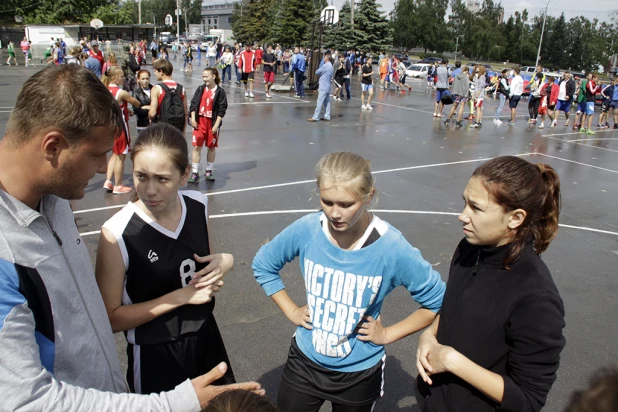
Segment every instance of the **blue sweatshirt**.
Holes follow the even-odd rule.
[[[435,312],[441,308],[445,285],[440,276],[421,255],[418,249],[412,247],[398,230],[374,216],[375,227],[381,235],[375,242],[358,250],[344,250],[334,245],[326,236],[320,222],[323,212],[318,212],[306,216],[296,221],[259,250],[252,265],[256,279],[269,297],[285,288],[278,272],[287,264],[299,256],[306,289],[307,302],[313,326],[312,331],[299,326],[296,332],[296,341],[303,354],[322,367],[341,372],[353,372],[367,369],[375,365],[384,355],[384,346],[358,340],[354,330],[365,315],[378,318],[385,298],[396,286],[405,286],[410,292],[413,299],[425,308]]]
[[[331,82],[333,77],[334,71],[333,67],[330,61],[328,61],[316,71],[316,75],[319,76],[319,91],[327,92],[331,92]]]

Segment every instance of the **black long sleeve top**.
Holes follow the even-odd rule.
[[[541,410],[545,403],[549,391],[556,378],[560,354],[566,342],[562,332],[565,325],[563,303],[549,271],[543,261],[534,251],[532,243],[526,245],[522,254],[511,266],[509,270],[504,268],[504,260],[512,245],[491,248],[471,245],[464,239],[459,244],[451,263],[449,278],[440,315],[437,339],[440,344],[451,346],[478,365],[502,376],[504,380],[504,400],[498,404],[455,375],[447,373],[432,376],[433,385],[429,386],[418,379],[419,391],[425,398],[419,401],[426,411],[468,411],[473,412],[496,411],[524,412]]]

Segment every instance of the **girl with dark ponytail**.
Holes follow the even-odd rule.
[[[560,353],[566,343],[561,330],[565,327],[563,303],[549,271],[540,257],[557,234],[561,201],[559,176],[551,166],[540,164],[536,165],[518,157],[506,156],[491,160],[475,170],[463,194],[464,208],[459,218],[463,225],[464,238],[459,244],[453,258],[442,308],[432,325],[421,335],[417,352],[417,399],[422,411],[461,410],[462,406],[471,411],[539,411],[545,403],[549,391],[556,378]]]

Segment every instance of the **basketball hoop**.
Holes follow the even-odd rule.
[[[92,21],[91,19],[90,26],[93,27],[96,31],[104,26],[104,23],[99,19],[93,19]]]
[[[335,6],[328,6],[323,9],[320,16],[320,21],[325,25],[333,25],[338,23],[339,21],[339,13]]]

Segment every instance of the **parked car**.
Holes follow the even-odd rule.
[[[405,63],[409,61],[409,57],[407,55],[400,53],[395,53],[392,55],[402,62]]]
[[[418,63],[410,65],[406,71],[406,75],[407,77],[418,78],[426,78],[428,69],[431,64],[423,63]]]
[[[427,57],[417,62],[420,63],[428,63],[428,64],[441,62],[444,59],[441,57]]]

